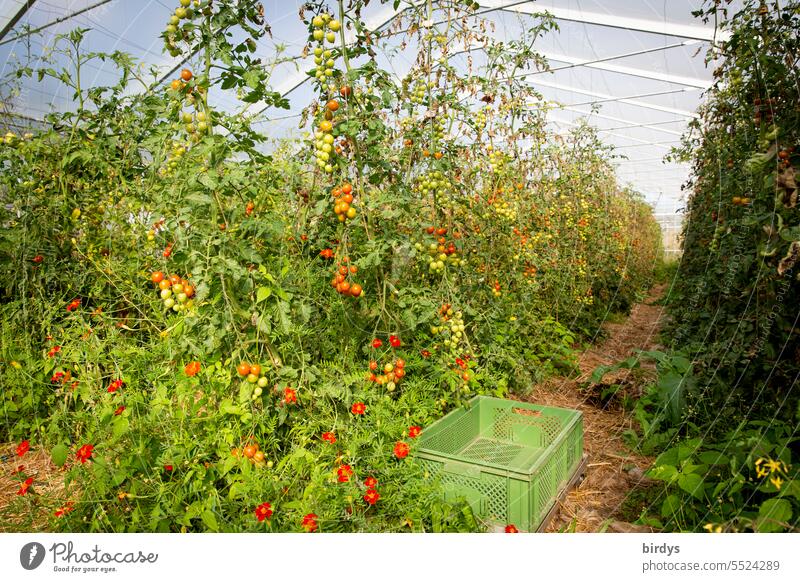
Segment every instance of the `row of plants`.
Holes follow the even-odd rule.
[[[256,51],[269,29],[261,5],[251,0],[181,1],[164,30],[165,51],[193,63],[162,86],[127,55],[87,52],[84,29],[62,36],[45,66],[19,67],[16,76],[58,79],[76,94],[76,111],[48,116],[49,128],[30,134],[8,134],[0,148],[0,285],[3,439],[18,444],[20,494],[9,511],[25,520],[14,527],[82,531],[476,531],[483,527],[466,504],[443,503],[438,483],[412,460],[419,431],[476,394],[523,395],[533,381],[573,364],[573,347],[594,333],[607,311],[625,311],[648,286],[660,254],[660,232],[645,202],[615,181],[610,154],[587,125],[561,137],[545,128],[546,103],[518,75],[544,66],[534,41],[555,27],[549,19],[535,19],[520,40],[496,44],[472,2],[454,1],[404,5],[392,28],[367,31],[360,15],[365,2],[307,3],[299,15],[308,27],[308,49],[297,58],[317,96],[301,114],[306,139],[274,141],[258,131],[254,104],[273,112],[289,103],[269,85],[275,66]],[[376,54],[398,34],[418,52],[411,71],[399,81],[377,66]],[[47,496],[25,466],[31,448],[47,450],[65,478],[63,490]],[[85,69],[102,61],[117,66],[120,81],[109,87],[84,87]],[[453,65],[454,46],[482,46],[487,64],[465,71]],[[236,94],[242,107],[226,111],[211,97]]]
[[[800,448],[798,444],[800,349],[797,296],[800,291],[800,219],[795,164],[799,163],[800,120],[797,59],[800,6],[797,2],[768,2],[748,0],[735,10],[725,2],[708,2],[695,14],[705,22],[715,22],[731,37],[710,50],[708,61],[713,63],[715,82],[678,155],[693,164],[683,235],[683,250],[668,300],[670,319],[664,338],[674,351],[649,355],[658,359],[659,380],[636,406],[640,427],[637,444],[647,452],[661,452],[649,474],[663,485],[653,489],[651,503],[642,520],[661,529],[684,531],[797,531],[800,518]]]

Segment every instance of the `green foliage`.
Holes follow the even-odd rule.
[[[12,509],[33,523],[44,511],[53,530],[74,531],[304,531],[304,516],[314,513],[321,531],[473,531],[481,528],[467,506],[442,502],[439,484],[414,464],[410,426],[425,426],[475,394],[522,393],[535,380],[573,365],[572,346],[597,326],[608,309],[625,309],[650,281],[661,238],[648,206],[632,192],[618,188],[608,156],[589,127],[581,127],[561,141],[549,139],[542,109],[528,106],[535,93],[503,81],[508,72],[542,62],[528,44],[520,43],[470,78],[497,98],[497,106],[484,106],[441,53],[449,44],[477,39],[482,26],[465,3],[452,3],[448,19],[469,18],[470,27],[410,28],[420,47],[420,77],[427,79],[423,104],[410,101],[409,90],[378,67],[358,15],[362,2],[337,17],[356,34],[353,47],[325,41],[336,65],[312,72],[320,97],[302,115],[314,139],[269,144],[255,129],[252,103],[287,106],[268,84],[274,65],[256,59],[250,44],[268,32],[255,1],[222,0],[183,11],[163,34],[168,52],[197,58],[195,71],[163,88],[142,74],[129,56],[85,52],[83,30],[59,39],[54,52],[67,58],[20,69],[18,74],[58,78],[76,93],[77,111],[49,116],[52,126],[34,135],[7,135],[0,148],[0,310],[3,440],[28,439],[65,469],[66,485],[62,499],[19,496]],[[118,84],[86,88],[80,81],[97,59],[108,59],[119,68]],[[351,183],[353,216],[334,213],[331,192]],[[238,94],[240,109],[225,113],[211,96],[229,90]],[[358,298],[330,285],[337,273],[363,288]],[[313,35],[322,3],[312,3],[302,13]],[[262,367],[249,381],[235,370],[242,361]],[[365,500],[367,477],[377,478],[378,503]],[[170,289],[153,286],[151,275],[176,276]],[[399,440],[412,446],[410,458],[397,458],[392,449]],[[260,522],[254,511],[269,502],[274,515]],[[530,42],[553,25],[545,21],[525,38]],[[337,473],[346,465],[354,474],[343,482]],[[414,10],[409,17],[416,23],[430,16]],[[366,405],[365,415],[352,413],[355,403]],[[335,115],[325,103],[338,98]]]

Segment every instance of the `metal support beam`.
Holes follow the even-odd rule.
[[[681,76],[619,65],[609,64],[605,62],[589,61],[564,55],[543,52],[542,55],[550,61],[569,63],[573,67],[583,67],[660,81],[702,89],[709,89],[713,82],[692,77]],[[554,72],[563,69],[556,67],[549,72]],[[684,46],[683,42],[672,46]],[[632,54],[641,54],[646,51],[639,51]],[[653,50],[648,48],[648,52]]]
[[[729,40],[730,33],[706,27],[680,24],[667,22],[591,12],[570,8],[550,6],[528,6],[533,2],[524,4],[503,2],[502,0],[482,0],[481,5],[505,11],[531,15],[542,15],[546,13],[552,15],[554,19],[614,28],[711,42]]]
[[[61,23],[106,4],[115,0],[101,0],[101,1],[74,12],[68,15],[59,18],[34,29],[29,30],[8,39],[0,40],[0,46],[16,41],[20,39],[37,33],[48,28]]]
[[[631,120],[599,113],[593,111],[589,112],[584,111],[571,106],[563,106],[558,109],[582,114],[588,121],[590,117],[596,117],[626,124],[618,129],[625,127],[647,127],[659,131],[679,136],[684,134],[681,132],[657,127],[655,126],[664,125],[679,123],[686,123],[684,119],[655,122],[636,124],[629,124]]]
[[[659,147],[664,147],[661,142],[653,142],[629,136],[623,134],[613,133],[613,137],[630,140],[642,145],[651,145]],[[566,125],[572,127],[578,127],[580,124],[573,122],[551,118],[549,122],[562,125]],[[614,146],[615,148],[620,147],[629,147],[627,146]],[[663,148],[667,150],[671,148]]]
[[[655,110],[684,117],[693,118],[698,118],[697,114],[684,110],[662,106],[628,98],[619,99],[613,95],[578,88],[569,86],[563,84],[537,80],[533,84],[555,89],[596,97],[602,99],[613,100],[617,99],[619,103]]]
[[[0,41],[13,29],[32,5],[34,4],[35,0],[25,0],[14,15],[11,16],[11,17],[4,27],[0,31]]]
[[[628,96],[622,96],[595,100],[578,103],[573,103],[569,106],[575,107],[589,105],[593,105],[602,103],[619,101],[642,98],[646,97],[659,96],[671,94],[687,92],[694,89],[690,88],[686,88],[664,91],[647,93]]]

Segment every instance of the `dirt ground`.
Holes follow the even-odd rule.
[[[623,521],[623,503],[630,492],[646,483],[643,473],[653,460],[633,453],[626,446],[622,436],[625,430],[632,428],[632,421],[616,400],[602,404],[597,390],[589,391],[581,388],[598,366],[613,364],[629,357],[637,350],[658,349],[657,339],[664,308],[655,304],[665,292],[665,285],[656,285],[650,292],[645,301],[634,306],[630,315],[623,323],[609,323],[604,326],[607,337],[604,341],[591,347],[580,356],[576,372],[571,378],[561,377],[551,378],[535,387],[527,400],[535,403],[581,410],[584,415],[584,450],[589,456],[585,481],[577,488],[572,490],[561,505],[559,513],[548,526],[548,531],[577,531],[581,532],[614,531],[619,532],[652,531],[648,528]],[[654,372],[653,367],[643,362],[640,370],[622,370],[608,374],[603,380],[604,384],[622,384],[629,393],[636,393]]]

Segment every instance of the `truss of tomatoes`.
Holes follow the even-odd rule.
[[[156,271],[151,274],[151,281],[158,286],[160,297],[166,310],[177,312],[184,312],[193,308],[194,304],[195,287],[188,280],[177,275],[173,274],[168,277],[161,271]]]
[[[347,280],[351,275],[355,275],[358,271],[357,265],[348,265],[349,260],[345,257],[337,269],[334,277],[331,281],[331,286],[335,288],[340,295],[351,296],[357,298],[361,296],[363,292],[363,288],[360,284]]]

